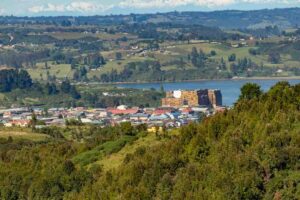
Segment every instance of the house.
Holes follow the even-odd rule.
[[[43,113],[43,109],[39,108],[34,108],[33,111],[36,115],[42,115]]]
[[[109,108],[108,107],[107,112],[112,114],[115,115],[122,115],[135,114],[139,112],[139,109],[138,108],[124,109]]]
[[[281,69],[279,69],[275,72],[279,73],[283,73],[283,70]]]
[[[65,126],[65,120],[63,119],[55,119],[49,122],[46,122],[46,125],[53,126]]]
[[[150,115],[152,115],[155,110],[155,108],[145,108],[143,109],[144,113],[146,113]]]
[[[209,108],[205,107],[192,107],[192,111],[196,112],[200,112],[205,113],[209,112]]]
[[[159,115],[173,112],[174,110],[174,108],[170,107],[161,107],[163,108],[158,108],[154,110],[153,114],[155,115]]]
[[[81,122],[87,124],[91,124],[93,121],[91,119],[87,118],[81,118]]]
[[[170,113],[166,113],[165,115],[166,115],[171,119],[173,120],[178,118],[179,117],[181,113],[179,112],[174,112]]]
[[[138,50],[139,48],[139,46],[131,46],[131,49],[134,50]]]
[[[5,123],[4,126],[7,127],[17,126],[20,127],[28,127],[30,124],[30,120],[19,119],[17,120],[13,120]]]
[[[156,115],[154,114],[150,116],[149,120],[152,121],[162,121],[170,119],[170,117],[166,114]]]
[[[7,122],[1,119],[0,120],[0,127],[3,123],[3,125]]]
[[[124,110],[128,109],[128,106],[124,105],[121,105],[116,108],[120,110]]]
[[[131,114],[130,116],[130,120],[137,121],[147,121],[150,115],[145,113],[134,113],[136,114]]]
[[[193,112],[193,109],[189,107],[186,107],[180,110],[182,111],[180,112],[184,113],[189,114]]]
[[[11,113],[13,112],[8,111],[4,111],[3,116],[3,118],[11,118],[13,114]]]
[[[10,122],[4,122],[4,126],[7,127],[12,127],[14,125]]]
[[[99,110],[98,115],[100,118],[104,118],[108,117],[108,112],[105,110],[101,111],[100,112]]]

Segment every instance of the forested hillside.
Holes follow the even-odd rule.
[[[40,143],[15,141],[10,138],[6,140],[1,140],[0,151],[0,199],[144,199],[282,199],[299,199],[300,193],[300,172],[300,85],[292,86],[285,82],[281,82],[271,88],[269,92],[263,93],[256,84],[247,84],[242,89],[239,101],[235,104],[234,108],[206,119],[201,124],[192,124],[179,130],[177,134],[165,133],[157,136],[155,144],[148,143],[141,145],[133,152],[128,153],[117,168],[104,168],[98,161],[102,159],[104,155],[120,156],[120,149],[126,146],[134,144],[142,137],[145,127],[133,128],[127,124],[114,128],[98,128],[70,127],[63,129],[44,130],[43,134],[48,134],[52,139]],[[73,139],[64,138],[70,131]]]
[[[273,87],[268,93],[262,94],[256,85],[248,85],[243,88],[240,101],[236,104],[234,109],[205,120],[202,124],[193,124],[180,130],[180,136],[158,147],[152,148],[142,147],[135,154],[128,156],[121,168],[114,172],[108,173],[90,186],[85,187],[79,198],[90,197],[95,198],[100,196],[115,199],[297,199],[300,195],[300,175],[299,171],[300,135],[300,85],[293,87],[283,82]]]

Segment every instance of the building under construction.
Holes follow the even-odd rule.
[[[222,106],[222,95],[220,90],[217,90],[206,89],[202,90],[182,90],[170,91],[166,92],[166,97],[162,99],[162,106],[165,107],[171,107],[192,106],[204,106],[211,107]]]

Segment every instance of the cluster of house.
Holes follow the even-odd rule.
[[[113,126],[125,122],[130,122],[134,125],[147,124],[149,128],[154,127],[165,127],[170,128],[182,126],[192,122],[199,121],[204,116],[208,116],[214,114],[217,110],[206,107],[192,107],[184,106],[179,108],[171,107],[147,108],[128,107],[123,105],[116,108],[96,108],[90,109],[81,107],[73,108],[51,108],[46,110],[39,108],[17,108],[0,110],[0,124],[6,127],[14,127],[12,126],[26,127],[30,126],[33,114],[33,112],[39,121],[44,122],[38,127],[53,126],[65,126],[67,121],[72,119],[75,120],[79,120],[85,124],[92,124],[102,126]]]
[[[162,99],[162,107],[154,108],[147,108],[129,107],[122,105],[115,108],[86,108],[82,107],[72,108],[52,108],[48,109],[38,108],[18,108],[4,109],[0,110],[0,123],[7,127],[19,126],[24,127],[30,126],[31,121],[33,116],[36,116],[37,120],[42,123],[39,127],[50,126],[65,126],[67,122],[77,120],[85,124],[92,124],[102,126],[114,126],[123,122],[131,122],[132,125],[147,124],[150,129],[156,127],[165,127],[167,128],[180,127],[189,123],[201,120],[202,117],[212,115],[217,112],[221,112],[225,110],[225,107],[220,106],[222,97],[220,91],[216,90],[200,90],[196,91],[179,91],[167,92],[166,98]]]

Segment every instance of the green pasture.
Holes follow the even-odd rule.
[[[63,78],[67,77],[72,78],[73,74],[71,67],[71,65],[67,64],[53,64],[52,62],[48,62],[48,69],[45,68],[45,63],[38,63],[36,64],[36,68],[32,68],[27,70],[33,79],[38,80],[42,80],[40,79],[47,80],[47,71],[49,71],[49,73],[52,77],[54,75],[58,78]]]
[[[13,130],[0,130],[0,138],[5,138],[12,137],[14,141],[15,140],[24,140],[39,141],[43,141],[50,137],[49,136],[41,134],[33,133],[28,132],[19,130],[15,130],[11,129]]]

